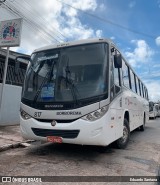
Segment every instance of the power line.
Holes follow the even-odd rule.
[[[15,4],[19,11],[22,12],[23,12],[24,15],[27,15],[28,19],[33,20],[33,22],[37,25],[41,27],[41,29],[42,29],[49,34],[51,38],[54,37],[54,40],[58,41],[56,42],[63,41],[64,41],[64,37],[66,41],[66,37],[63,34],[50,24],[46,24],[48,22],[46,18],[43,18],[41,14],[32,6],[31,5],[30,3],[24,0],[22,1],[25,2],[21,4],[21,5],[13,3],[11,4]],[[45,29],[46,25],[47,25],[47,29]],[[52,32],[51,34],[49,31],[49,30]],[[27,8],[28,6],[28,10]],[[54,32],[54,36],[53,34]],[[44,24],[45,23],[45,26]]]
[[[9,11],[10,12],[19,17],[22,17],[27,24],[35,30],[39,31],[42,34],[46,36],[51,40],[53,39],[57,41],[55,42],[66,41],[68,40],[66,36],[65,36],[58,30],[54,27],[53,28],[52,24],[46,24],[48,22],[46,18],[45,17],[43,18],[41,14],[29,3],[27,1],[23,0],[24,3],[19,4],[14,0],[14,3],[13,2],[11,3],[7,1],[4,5]],[[15,5],[14,5],[16,2],[16,8]],[[46,26],[47,25],[47,30],[46,28],[45,30]],[[27,5],[28,9],[26,7]],[[52,43],[51,41],[50,43]],[[44,24],[45,23],[45,26]]]
[[[34,11],[34,13],[36,13],[38,18],[40,18],[43,22],[45,22],[43,21],[48,22],[46,18],[43,18],[39,12],[32,6],[31,5],[30,3],[25,0],[23,0],[30,8],[31,6]],[[67,39],[65,35],[61,33],[61,32],[51,25],[50,25],[52,29],[56,30],[59,34],[60,35],[64,38]],[[63,39],[58,36],[56,36],[60,38],[58,39]]]
[[[23,17],[24,20],[30,24],[35,28],[38,29],[38,30],[41,34],[46,35],[50,40],[54,39],[57,43],[58,42],[60,41],[58,40],[45,29],[40,25],[36,22],[31,19],[27,18],[29,17],[27,16],[23,13],[19,12],[20,17]]]
[[[45,35],[52,40],[53,39],[57,42],[58,42],[60,41],[56,39],[52,34],[48,33],[47,29],[46,29],[40,25],[32,19],[29,19],[28,16],[27,16],[24,14],[26,10],[23,10],[23,13],[18,10],[14,6],[9,3],[5,2],[7,3],[4,3],[10,11],[11,11],[15,14],[21,17],[29,24],[36,29],[42,34]]]
[[[37,27],[34,26],[36,25],[31,25],[33,24],[28,21],[28,19],[27,21],[25,17],[19,14],[19,12],[18,12],[15,10],[14,10],[7,5],[5,3],[5,6],[13,16],[13,14],[17,17],[22,17],[26,22],[28,26],[36,31],[39,31],[42,35],[43,38],[47,41],[48,41],[45,34],[42,32],[41,33],[41,29],[40,31]]]
[[[64,4],[65,5],[77,10],[85,14],[98,20],[104,22],[108,24],[111,24],[125,30],[141,35],[146,36],[144,37],[148,37],[154,39],[157,37],[153,35],[152,35],[137,31],[138,30],[134,30],[130,28],[124,26],[116,23],[109,20],[95,15],[82,10],[78,8],[74,7],[71,5],[60,0],[55,0],[57,1]]]
[[[7,0],[0,0],[0,7],[5,1]]]
[[[16,3],[16,8],[11,3],[6,2],[5,4],[4,2],[4,4],[8,10],[14,14],[15,15],[19,17],[22,17],[27,24],[31,26],[32,26],[33,29],[39,31],[43,36],[44,37],[46,38],[47,36],[49,39],[50,43],[53,43],[51,42],[53,39],[57,42],[60,42],[59,39],[62,40],[60,41],[65,40],[59,37],[58,38],[58,39],[54,37],[58,35],[54,34],[54,36],[52,33],[48,32],[50,30],[46,29],[45,28],[44,23],[45,23],[44,19],[43,22],[39,24],[39,23],[40,22],[35,19],[40,17],[38,16],[31,16],[34,14],[30,11],[26,10],[26,6],[24,9],[21,3],[21,5],[17,4]],[[54,32],[54,28],[52,26],[52,32]],[[27,14],[27,13],[29,13],[29,18]]]

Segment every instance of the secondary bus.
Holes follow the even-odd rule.
[[[156,119],[158,116],[159,118],[159,112],[160,112],[159,108],[159,104],[157,104],[153,102],[150,101],[149,104],[149,118]]]
[[[24,82],[22,93],[20,113],[20,125],[22,134],[24,138],[43,142],[66,143],[85,145],[93,145],[106,146],[115,141],[118,148],[125,148],[129,140],[130,132],[137,128],[143,131],[146,123],[149,117],[149,113],[148,92],[146,86],[136,74],[132,68],[112,41],[108,39],[89,39],[58,44],[37,49],[33,52],[30,58]]]

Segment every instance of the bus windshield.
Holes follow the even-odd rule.
[[[108,45],[103,43],[97,44],[92,44],[69,47],[62,48],[42,51],[32,54],[30,63],[27,71],[22,93],[22,98],[32,101],[37,102],[67,102],[76,101],[105,94],[108,91],[107,78],[108,75],[106,73],[108,65]]]

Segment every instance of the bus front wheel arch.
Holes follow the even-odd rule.
[[[130,132],[129,123],[128,119],[124,118],[123,129],[123,136],[116,141],[116,147],[119,149],[125,149],[129,141],[130,136]]]
[[[146,118],[145,114],[144,113],[143,121],[143,125],[142,125],[139,127],[140,131],[144,131],[145,130]]]

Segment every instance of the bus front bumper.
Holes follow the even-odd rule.
[[[85,145],[95,145],[106,146],[112,142],[114,140],[116,140],[115,133],[115,127],[110,127],[109,121],[106,116],[104,116],[98,120],[92,122],[81,119],[77,119],[77,120],[70,123],[58,123],[54,126],[51,125],[51,122],[42,122],[35,120],[37,119],[31,118],[25,121],[21,116],[20,120],[20,124],[22,136],[26,139],[30,139],[38,141],[47,142],[47,136],[52,136],[56,135],[57,137],[57,133],[58,131],[58,136],[62,138],[62,143],[67,143]]]
[[[149,112],[149,118],[155,118],[155,116],[154,112]]]

